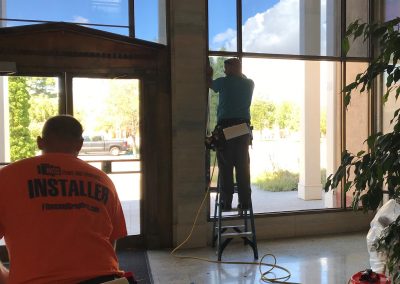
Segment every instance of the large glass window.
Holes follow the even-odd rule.
[[[345,130],[346,143],[345,147],[350,153],[357,154],[360,150],[368,151],[368,147],[365,141],[369,134],[369,97],[367,92],[362,93],[356,90],[352,95],[351,102],[346,111],[346,132]],[[357,74],[362,73],[368,67],[367,63],[346,62],[346,82],[347,84],[354,81]],[[346,205],[351,207],[351,202],[353,198],[353,191],[351,190],[346,193]]]
[[[41,0],[33,1],[13,0],[7,2],[6,6],[7,10],[6,14],[6,18],[13,19],[31,20],[52,21],[61,21],[82,24],[99,24],[119,26],[125,27],[95,27],[102,30],[129,35],[128,0],[77,0],[63,1]],[[8,21],[6,26],[14,26],[24,24],[24,22]]]
[[[41,135],[41,130],[45,121],[50,117],[59,113],[59,106],[58,78],[50,77],[32,77],[12,76],[10,77],[0,77],[0,99],[1,109],[3,109],[2,115],[3,117],[0,128],[3,133],[0,133],[0,142],[1,162],[12,162],[38,154],[39,150],[36,144],[36,138]]]
[[[385,21],[388,20],[390,20],[400,16],[400,1],[398,0],[384,0],[384,17]]]
[[[389,93],[389,95],[386,102],[383,101],[385,99],[382,99],[382,105],[381,104],[382,110],[382,131],[383,133],[387,133],[393,131],[393,126],[396,121],[391,122],[394,117],[394,114],[396,110],[400,108],[400,101],[396,99],[396,89],[392,89]],[[384,77],[385,87],[383,93],[384,94],[385,94],[387,90],[386,85],[387,75],[386,73]]]
[[[369,1],[363,0],[352,0],[350,1],[346,1],[346,25],[348,25],[352,22],[357,20],[361,23],[368,23],[369,17]],[[369,54],[368,49],[369,48],[368,41],[364,41],[362,36],[355,41],[351,42],[350,49],[347,55],[349,57],[368,57]]]
[[[135,37],[141,39],[149,41],[157,42],[166,44],[166,40],[165,9],[165,0],[136,0],[135,3]]]
[[[383,111],[382,112],[382,130],[384,134],[393,130],[393,126],[390,122],[393,118],[394,111],[400,107],[400,102],[396,99],[395,94],[396,96],[395,90],[392,90],[389,95],[386,102],[381,106]],[[393,19],[400,16],[400,0],[383,0],[384,12],[384,19],[385,21]],[[385,94],[387,90],[386,85],[387,75],[385,72],[383,80],[384,86],[383,94]]]
[[[340,4],[336,3],[341,1],[328,1],[324,0],[320,1],[304,1],[274,0],[268,1],[242,0],[242,44],[244,52],[251,52],[275,54],[318,55],[328,55],[333,56],[338,55],[336,36],[337,27],[340,20]]]
[[[253,142],[250,151],[253,208],[256,213],[290,211],[331,208],[340,207],[341,203],[331,196],[323,192],[322,187],[326,180],[327,170],[332,173],[340,151],[334,148],[338,145],[333,140],[338,138],[337,125],[340,115],[340,108],[336,106],[340,100],[337,88],[339,83],[337,75],[338,63],[334,62],[314,62],[298,60],[267,59],[245,58],[243,60],[243,73],[255,82],[251,111],[253,130]],[[299,192],[299,185],[307,188],[319,184],[317,192],[319,198],[315,199],[302,198]],[[216,77],[223,76],[223,57],[213,57],[211,61]],[[215,115],[218,95],[210,91],[210,113],[211,121],[215,123]],[[307,164],[315,164],[319,165],[306,173],[301,169],[308,168]],[[218,169],[215,170],[212,186],[216,186]],[[215,195],[211,194],[211,216],[213,216],[213,207]],[[320,123],[312,124],[316,120]]]
[[[342,41],[342,32],[355,19],[368,24],[370,13],[369,1],[364,0],[346,1],[312,0],[273,0],[267,1],[245,0],[233,1],[224,15],[214,15],[212,10],[216,5],[227,6],[226,1],[209,0],[209,37],[211,62],[215,71],[214,75],[223,76],[223,59],[234,56],[242,59],[244,74],[255,81],[255,86],[251,111],[254,134],[253,146],[250,150],[251,162],[251,175],[254,211],[258,213],[345,207],[343,195],[340,189],[326,193],[321,191],[327,175],[335,172],[340,163],[341,153],[344,148],[356,153],[367,146],[363,143],[369,133],[370,106],[368,94],[355,94],[351,104],[347,109],[343,105],[340,91],[345,84],[354,80],[356,74],[365,70],[367,63],[346,63],[341,51]],[[347,56],[367,58],[369,54],[369,44],[361,39],[351,43],[351,47]],[[233,28],[227,33],[227,26],[219,29],[220,37],[226,39],[219,46],[215,45],[216,18],[234,28],[236,19],[237,32]],[[215,120],[212,109],[216,107],[217,101],[210,90],[210,120],[212,125]],[[386,0],[386,6],[396,7],[398,0]],[[238,5],[234,11],[230,11],[234,1]],[[347,192],[347,206],[351,198],[351,192]],[[346,66],[346,78],[343,77],[343,66]],[[217,185],[215,176],[212,185]]]
[[[237,51],[237,35],[236,12],[236,0],[208,0],[209,34],[209,49],[216,51]]]
[[[74,23],[109,32],[129,36],[134,31],[137,38],[160,43],[166,44],[166,0],[76,0],[64,1],[42,0],[29,1],[19,0],[0,0],[0,7],[5,7],[5,10],[0,9],[0,27],[6,27],[36,24],[46,22],[63,22]],[[135,13],[129,14],[132,6]],[[135,21],[131,20],[135,17]]]

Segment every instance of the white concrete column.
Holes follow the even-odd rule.
[[[340,56],[341,47],[340,28],[341,19],[340,10],[341,12],[340,5],[340,1],[325,0],[326,2],[326,46],[327,50],[326,51],[326,55],[331,56]]]
[[[300,137],[300,168],[298,190],[298,197],[305,200],[322,199],[322,191],[320,167],[320,63],[317,61],[306,61],[304,64],[304,80],[305,84],[304,97],[301,106]],[[321,8],[320,0],[300,0],[300,50],[301,54],[312,55],[320,55],[320,30]]]
[[[320,0],[300,0],[300,54],[305,55],[320,55],[321,43],[321,5]]]
[[[300,128],[300,145],[301,149],[300,154],[300,169],[298,189],[298,197],[305,200],[322,199],[322,189],[320,167],[320,63],[317,61],[310,61],[305,63],[305,89],[303,103],[302,101]]]
[[[335,172],[340,163],[340,114],[338,106],[338,99],[339,101],[338,91],[340,87],[337,82],[337,78],[341,74],[337,74],[340,70],[337,65],[338,64],[330,63],[325,66],[326,77],[328,78],[326,87],[327,93],[326,134],[326,152],[327,156],[326,167],[326,173],[327,177]],[[326,208],[337,208],[337,197],[336,190],[332,190],[325,193],[324,202]]]

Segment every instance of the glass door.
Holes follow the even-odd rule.
[[[128,231],[128,235],[141,235],[141,208],[140,204],[141,198],[141,168],[139,118],[139,79],[114,79],[92,78],[74,77],[72,81],[74,116],[82,123],[84,130],[84,144],[79,156],[83,160],[106,172],[115,184],[121,202],[125,217]]]

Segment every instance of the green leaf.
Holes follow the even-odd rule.
[[[396,124],[394,127],[394,131],[396,132],[400,132],[400,124]]]
[[[344,102],[345,106],[348,106],[351,100],[351,95],[350,94],[346,94],[344,98]]]
[[[324,187],[325,192],[328,192],[331,186],[332,180],[331,181],[332,173],[327,179],[327,180]]]
[[[374,145],[377,137],[376,135],[372,135],[368,137],[366,141],[367,141],[367,144],[369,148],[373,148]]]
[[[343,88],[343,92],[349,92],[356,88],[358,84],[356,83],[358,82],[353,82],[347,85]]]
[[[360,150],[357,154],[357,157],[363,156],[362,155],[366,152],[362,150],[361,152]]]
[[[395,67],[395,65],[388,65],[387,69],[386,70],[389,75],[394,69]]]
[[[348,55],[347,54],[350,48],[349,40],[348,37],[344,37],[343,39],[342,46],[342,50],[344,54],[344,55]]]
[[[386,103],[388,101],[388,97],[390,92],[390,89],[388,89],[383,96],[383,103]]]
[[[353,22],[349,24],[349,25],[346,31],[345,36],[347,37],[353,33],[354,31],[355,30],[356,30],[359,25],[358,24],[359,20],[357,20]]]
[[[356,28],[354,34],[353,32],[354,36],[354,40],[355,39],[359,37],[363,34],[364,30],[364,29],[366,25],[365,23],[364,23],[360,25]]]
[[[389,87],[392,85],[394,78],[393,74],[390,74],[387,78],[386,86]]]
[[[393,78],[394,82],[397,82],[400,78],[400,71],[397,67],[394,72]]]
[[[344,187],[344,191],[347,192],[348,192],[351,187],[352,183],[353,182],[349,181],[345,183]]]

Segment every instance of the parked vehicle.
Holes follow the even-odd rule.
[[[79,154],[110,154],[116,156],[127,152],[128,148],[127,142],[121,139],[113,139],[107,140],[101,135],[94,136],[83,136],[84,140],[82,148]]]

